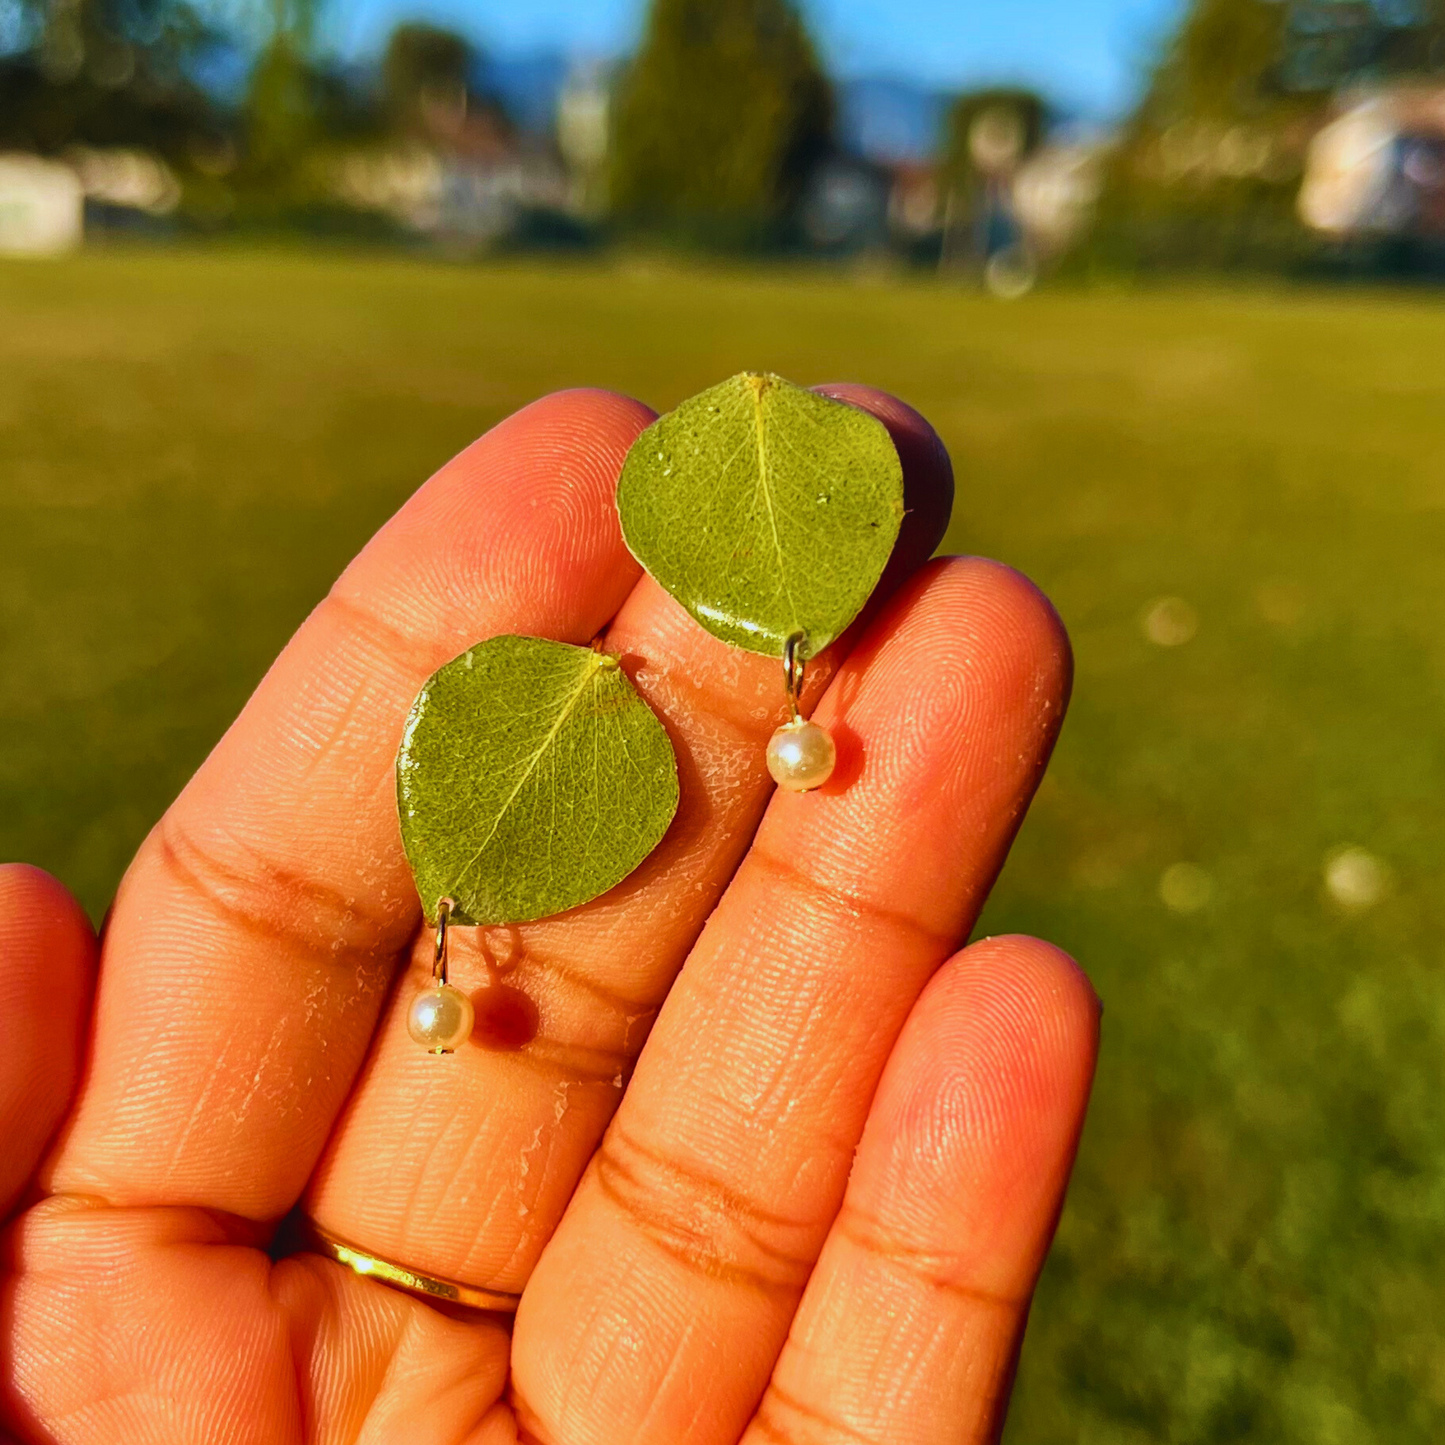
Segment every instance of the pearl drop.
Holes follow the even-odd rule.
[[[427,988],[417,994],[409,1007],[407,1019],[408,1029],[412,1039],[434,1052],[451,1053],[471,1036],[474,1024],[474,1008],[469,998],[456,988],[442,984]]]
[[[814,723],[801,719],[781,726],[771,737],[767,750],[767,763],[769,771],[780,787],[795,792],[809,791],[820,787],[827,782],[833,771],[836,760],[835,745],[829,733]]]

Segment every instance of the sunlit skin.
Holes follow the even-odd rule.
[[[942,535],[953,487],[947,457],[925,421],[895,399],[858,387],[829,388],[887,423],[906,465],[909,516],[876,605],[809,669],[803,706],[835,739],[837,767],[817,792],[776,791],[765,766],[767,740],[786,715],[780,664],[732,650],[705,634],[627,555],[611,498],[625,451],[654,413],[616,394],[586,390],[545,398],[495,428],[428,481],[364,550],[297,634],[226,736],[144,844],[121,885],[101,946],[59,883],[19,864],[0,870],[0,1197],[6,1210],[3,1425],[13,1441],[87,1445],[350,1445],[772,1445],[992,1441],[1000,1431],[1029,1299],[1062,1203],[1095,1062],[1099,1004],[1077,965],[1048,943],[1006,936],[963,947],[1046,764],[1070,688],[1068,641],[1049,603],[1016,572],[980,559],[926,560]],[[586,644],[600,633],[672,733],[683,792],[677,820],[656,853],[617,890],[571,914],[506,931],[454,930],[449,979],[476,1003],[477,1031],[453,1056],[434,1056],[408,1036],[409,1005],[430,980],[431,949],[399,841],[391,770],[407,707],[429,673],[479,639],[509,631]],[[333,1233],[420,1270],[523,1296],[514,1321],[447,1313],[311,1253],[272,1261],[265,1246],[298,1203]]]

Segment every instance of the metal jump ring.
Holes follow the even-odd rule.
[[[436,931],[432,971],[434,980],[444,986],[448,981],[448,931],[450,915],[456,905],[450,897],[443,897],[438,904],[438,919]]]
[[[783,656],[786,694],[792,722],[800,722],[799,700],[803,686],[807,648],[807,634],[799,631],[790,635],[785,642]]]

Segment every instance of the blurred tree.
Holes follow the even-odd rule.
[[[241,177],[243,184],[266,187],[284,185],[306,150],[318,140],[321,132],[316,77],[300,36],[279,30],[260,52],[251,72],[243,108],[246,135],[245,164]]]
[[[1445,66],[1445,4],[1440,0],[1196,0],[1156,67],[1138,120],[1158,124],[1182,117],[1244,118],[1273,111],[1299,97],[1326,95],[1344,84],[1431,72]]]
[[[439,117],[465,113],[472,76],[478,60],[471,44],[457,33],[422,23],[410,22],[397,25],[389,38],[382,61],[382,81],[387,121],[392,129],[403,134],[428,134],[436,130]]]
[[[261,17],[269,32],[252,67],[242,107],[243,157],[233,179],[251,213],[311,204],[317,200],[319,179],[311,163],[315,149],[326,141],[376,129],[373,115],[342,73],[321,63],[315,52],[315,36],[322,0],[267,0]]]
[[[690,239],[725,244],[776,243],[788,234],[808,174],[831,149],[833,95],[798,10],[790,0],[653,0],[641,49],[623,81],[617,104],[610,178],[610,202],[615,215],[625,223]]]
[[[265,221],[298,219],[297,208],[315,213],[337,212],[330,220],[340,223],[330,175],[338,143],[375,141],[383,131],[384,120],[363,77],[320,60],[297,34],[279,33],[268,42],[253,64],[240,113],[242,140],[239,161],[229,179],[244,218]]]
[[[1358,80],[1382,79],[1439,72],[1445,65],[1445,6],[1435,0],[1306,0],[1295,0],[1288,6],[1277,76],[1283,89],[1300,92],[1319,92]]]
[[[1255,114],[1278,94],[1273,75],[1281,57],[1291,6],[1278,0],[1196,0],[1157,66],[1136,120],[1136,128],[1158,127],[1184,117],[1241,118]]]
[[[16,51],[0,60],[0,145],[53,152],[70,143],[141,146],[171,157],[182,155],[196,136],[215,131],[218,121],[215,105],[193,78],[195,59],[216,37],[187,0],[19,0]]]
[[[316,140],[319,130],[313,69],[309,60],[320,0],[265,0],[270,32],[258,55],[250,77],[245,103],[247,172],[275,181],[294,166],[300,154]]]

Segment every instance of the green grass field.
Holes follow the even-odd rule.
[[[961,483],[950,546],[995,555],[1030,572],[1056,599],[1078,649],[1076,699],[1055,763],[984,923],[1053,937],[1087,965],[1106,1003],[1104,1060],[1074,1190],[1035,1310],[1008,1439],[1012,1445],[1233,1441],[1401,1445],[1445,1439],[1445,780],[1445,303],[1433,297],[1306,293],[1049,293],[1009,308],[931,285],[810,275],[446,266],[360,258],[118,253],[0,272],[0,852],[52,868],[99,914],[132,850],[348,557],[431,469],[510,410],[547,389],[586,381],[620,388],[664,407],[739,368],[772,368],[801,382],[859,378],[896,391],[928,413],[951,448]],[[1325,887],[1326,858],[1352,844],[1379,859],[1373,906],[1347,908]]]

